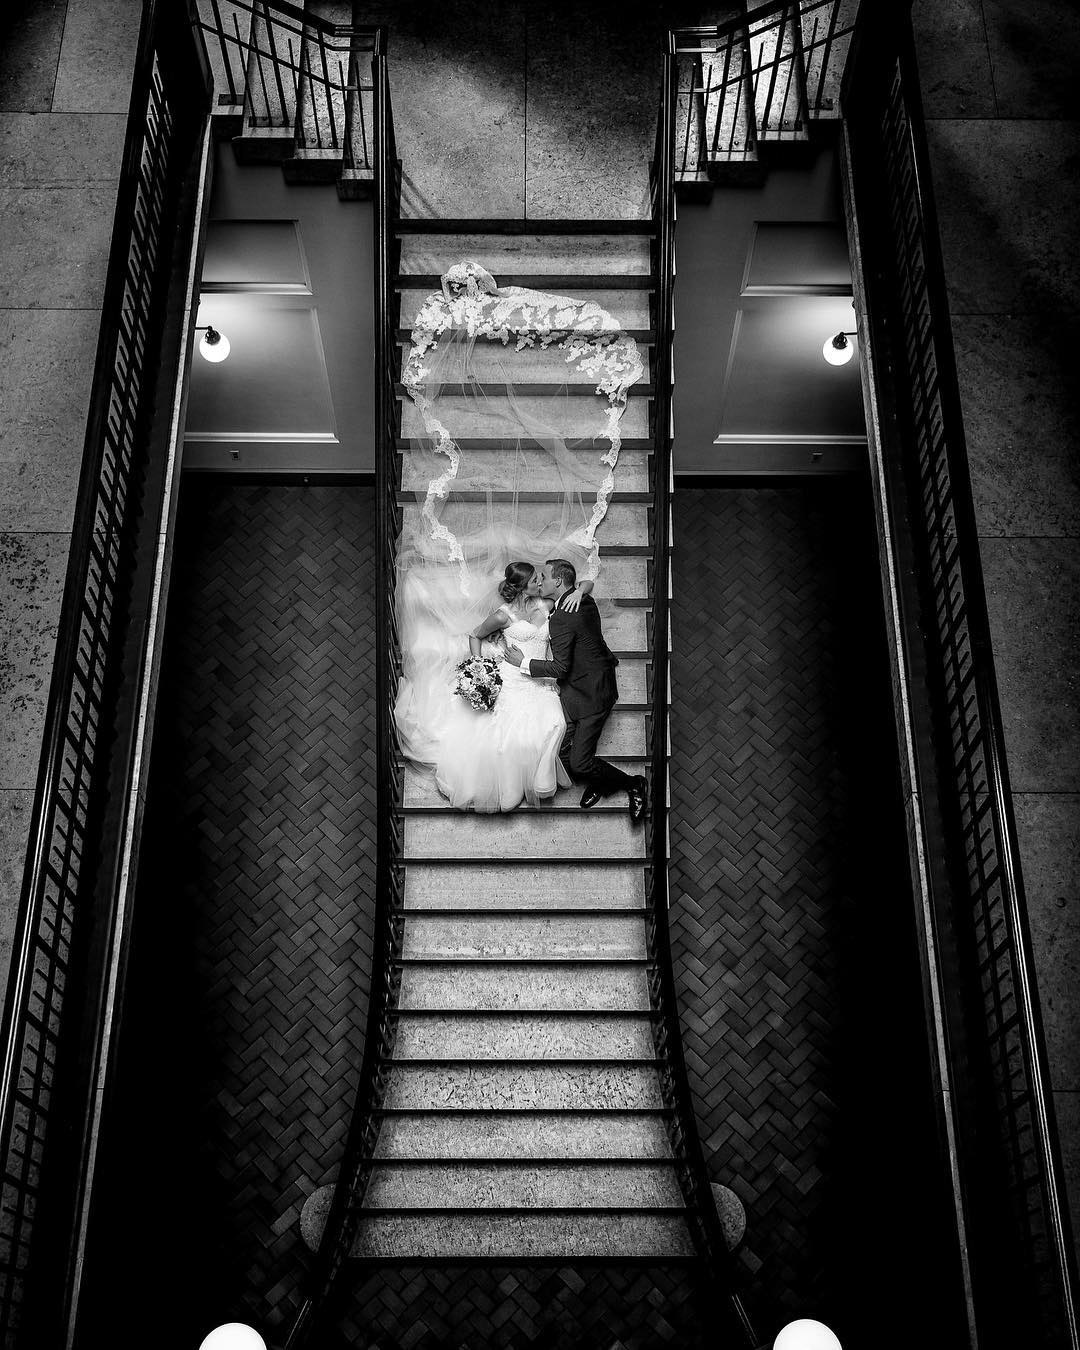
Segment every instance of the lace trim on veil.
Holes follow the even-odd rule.
[[[412,328],[410,349],[402,373],[402,385],[417,408],[434,451],[447,457],[449,466],[429,483],[420,514],[432,538],[446,543],[450,561],[459,563],[462,592],[468,592],[468,569],[459,539],[436,515],[436,502],[446,498],[460,468],[462,453],[450,430],[438,419],[434,401],[424,390],[430,371],[423,359],[437,348],[443,334],[455,329],[466,331],[469,337],[501,342],[506,347],[513,336],[517,352],[537,346],[543,351],[553,346],[566,352],[566,363],[597,379],[596,393],[608,398],[602,427],[597,428],[597,437],[608,441],[610,449],[598,460],[608,471],[599,484],[588,523],[567,538],[588,551],[589,559],[582,576],[595,579],[599,570],[599,548],[594,533],[607,512],[622,441],[620,426],[629,388],[644,376],[644,365],[636,340],[625,335],[617,321],[599,304],[517,286],[499,288],[491,274],[473,261],[454,264],[442,278],[442,293],[433,293],[422,305]]]

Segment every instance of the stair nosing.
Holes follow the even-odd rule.
[[[432,956],[416,957],[402,955],[393,957],[394,964],[411,967],[460,965],[477,966],[503,966],[526,967],[547,966],[568,967],[593,966],[646,967],[652,962],[651,957],[485,957],[458,956],[436,957]]]
[[[673,1108],[661,1107],[537,1107],[508,1108],[503,1106],[481,1107],[390,1107],[380,1106],[371,1108],[371,1115],[381,1117],[395,1117],[411,1115],[428,1117],[463,1116],[486,1118],[502,1115],[520,1119],[530,1116],[589,1117],[600,1116],[607,1118],[616,1116],[674,1118]]]
[[[444,500],[462,502],[508,502],[517,501],[543,503],[562,501],[564,494],[557,492],[531,491],[518,493],[502,492],[456,491],[450,488]],[[652,505],[655,497],[650,492],[624,492],[614,491],[609,498],[609,504]],[[415,505],[418,491],[398,490],[397,505]],[[459,448],[463,448],[464,442],[457,441]]]
[[[640,292],[657,290],[660,282],[650,273],[576,273],[554,272],[550,273],[518,272],[500,270],[497,278],[500,284],[538,291],[548,290],[555,294],[575,290],[588,291],[592,290]],[[442,278],[440,273],[405,273],[397,272],[392,283],[393,289],[400,292],[413,289],[440,290]]]
[[[438,1017],[453,1016],[469,1018],[494,1017],[498,1018],[507,1017],[547,1018],[562,1017],[586,1019],[591,1017],[606,1018],[626,1017],[641,1020],[652,1019],[652,1009],[622,1010],[618,1009],[554,1009],[506,1008],[486,1009],[471,1007],[467,1008],[396,1008],[393,1015],[399,1017]]]
[[[379,1064],[388,1067],[411,1067],[434,1068],[459,1067],[468,1069],[474,1066],[532,1068],[539,1066],[562,1068],[601,1067],[605,1068],[646,1067],[654,1067],[663,1062],[658,1055],[648,1057],[637,1057],[598,1056],[571,1058],[564,1057],[554,1058],[513,1056],[500,1058],[488,1056],[408,1057],[380,1057]]]
[[[478,218],[450,217],[439,218],[405,217],[391,221],[390,232],[396,236],[407,234],[469,234],[540,235],[563,234],[580,236],[610,234],[656,236],[659,226],[651,219],[531,219],[524,217],[482,217]]]
[[[656,338],[656,330],[652,328],[639,328],[621,327],[616,333],[612,332],[613,336],[629,337],[644,345],[655,346]],[[413,330],[399,325],[395,329],[398,343],[410,342]],[[442,331],[446,333],[463,332],[468,331],[463,327],[452,326]],[[534,333],[539,336],[542,330],[521,328],[517,331]]]
[[[418,855],[405,860],[406,866],[458,863],[477,866],[520,866],[524,860],[517,858],[490,858],[465,855]],[[568,855],[557,858],[549,858],[544,861],[564,865],[593,865],[603,867],[631,867],[636,868],[652,866],[648,857],[632,858],[608,856],[595,858],[584,855]]]
[[[585,381],[569,383],[531,381],[516,385],[510,385],[505,382],[489,382],[480,381],[471,384],[455,383],[445,383],[440,386],[440,395],[463,396],[468,392],[474,392],[489,397],[505,396],[511,390],[516,396],[535,397],[557,396],[584,397],[597,397],[596,385]],[[651,383],[642,382],[628,386],[627,396],[655,397],[655,386]],[[395,385],[395,392],[398,397],[408,397],[408,389],[398,380]]]
[[[583,1215],[638,1215],[654,1217],[687,1214],[693,1212],[685,1203],[680,1202],[669,1206],[470,1206],[370,1206],[362,1204],[360,1210],[361,1217],[404,1216],[421,1215],[476,1217],[538,1215],[553,1217],[567,1217]]]
[[[457,920],[464,918],[517,917],[534,917],[541,915],[548,917],[617,917],[621,918],[642,916],[648,912],[644,906],[636,907],[602,908],[584,907],[546,908],[541,909],[520,907],[500,909],[419,907],[405,909],[406,916],[453,918]]]
[[[646,1166],[660,1168],[672,1168],[678,1161],[672,1156],[662,1157],[644,1156],[640,1157],[591,1155],[585,1156],[551,1155],[518,1155],[504,1157],[483,1155],[397,1156],[376,1156],[371,1160],[375,1166],[395,1166],[414,1167],[426,1165],[437,1166],[505,1166],[511,1168],[519,1168],[537,1165],[562,1164],[568,1166],[612,1166],[619,1167]]]

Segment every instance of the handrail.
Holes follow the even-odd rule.
[[[82,460],[3,1024],[0,1081],[0,1339],[5,1346],[59,1344],[76,1301],[78,1227],[95,1121],[96,1076],[111,1015],[105,992],[114,973],[122,984],[121,861],[138,708],[122,685],[142,663],[141,633],[147,615],[142,530],[156,526],[168,434],[154,408],[179,364],[185,272],[176,266],[178,250],[189,249],[194,226],[193,158],[209,109],[209,79],[183,11],[160,0],[145,6],[135,63]]]
[[[649,726],[650,803],[646,819],[646,842],[649,870],[646,886],[646,925],[651,1018],[664,1096],[672,1111],[668,1132],[694,1241],[726,1300],[732,1335],[742,1337],[748,1347],[758,1343],[749,1319],[732,1286],[732,1263],[714,1202],[698,1134],[683,1051],[673,970],[668,913],[668,836],[667,817],[668,739],[669,527],[672,463],[672,346],[674,327],[675,132],[678,86],[674,35],[669,32],[663,67],[656,162],[653,173],[653,214],[657,235],[658,288],[654,369],[654,430],[653,435],[651,703]]]
[[[400,203],[400,173],[394,132],[384,30],[379,30],[373,56],[376,244],[375,251],[375,434],[376,456],[375,514],[376,782],[376,854],[374,940],[368,1023],[357,1091],[343,1157],[306,1294],[286,1342],[286,1350],[298,1350],[308,1343],[328,1304],[337,1278],[355,1243],[362,1216],[362,1205],[373,1164],[379,1126],[374,1113],[385,1093],[396,1032],[401,949],[404,930],[402,840],[399,811],[404,783],[393,711],[400,665],[394,611],[396,545],[400,530],[400,509],[396,501],[400,464],[396,451],[396,410],[394,360],[397,349],[392,321],[394,228]]]
[[[972,1340],[988,1346],[1030,1344],[1078,1347],[1077,1274],[1058,1151],[1011,797],[942,260],[909,15],[881,13],[860,29],[843,95],[848,187],[856,246],[862,250],[867,379],[875,386],[882,471],[874,474],[892,535],[911,743],[910,827],[922,880],[927,974],[935,1013],[943,1083],[940,1104],[953,1140],[954,1194],[962,1252],[967,1265]]]
[[[217,0],[196,0],[192,8],[192,23],[207,36],[214,58],[215,72],[228,88],[218,96],[229,109],[243,105],[246,122],[255,127],[276,127],[291,134],[302,149],[341,152],[345,169],[372,168],[363,98],[372,95],[372,86],[361,82],[357,55],[375,51],[378,29],[371,25],[335,24],[283,0],[229,0],[228,23]],[[246,34],[237,18],[238,11],[248,15]]]
[[[807,129],[810,116],[833,109],[826,87],[837,87],[855,25],[849,18],[855,0],[773,0],[743,12],[721,24],[673,29],[676,57],[692,61],[692,74],[682,99],[684,120],[680,130],[681,155],[676,167],[676,179],[692,180],[724,166],[749,166],[757,160],[759,143],[766,138],[794,139]],[[840,18],[844,10],[850,11],[847,21]]]

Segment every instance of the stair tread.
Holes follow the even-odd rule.
[[[629,326],[623,325],[619,330],[619,336],[634,338],[637,342],[644,344],[653,344],[656,339],[656,330],[652,327]],[[412,329],[400,325],[395,331],[396,337],[399,343],[410,343],[412,336]],[[442,331],[447,333],[468,331],[462,326],[452,326]],[[522,332],[535,332],[541,335],[542,329],[530,329],[522,327],[515,331]]]
[[[594,273],[533,273],[501,271],[496,278],[500,286],[516,286],[526,289],[560,293],[563,289],[584,290],[656,290],[658,283],[650,274]],[[398,290],[417,288],[436,290],[441,287],[441,273],[399,273],[393,279],[394,288]]]
[[[511,502],[515,500],[530,502],[560,502],[565,494],[553,491],[493,492],[489,494],[479,491],[456,491],[450,486],[447,499],[468,502],[478,502],[492,500],[499,502]],[[646,492],[621,492],[617,490],[611,494],[609,501],[612,505],[625,504],[652,504],[654,494]],[[415,504],[415,493],[398,492],[397,497],[399,504]]]
[[[484,438],[470,437],[457,437],[454,442],[462,451],[476,451],[516,448],[518,442],[515,438],[497,437]],[[621,450],[651,450],[655,447],[653,438],[625,437],[621,441]],[[527,500],[551,501],[563,494],[549,492],[535,495],[522,492],[519,496]],[[652,503],[654,494],[644,493],[621,494],[617,492],[613,494],[613,501],[629,497],[638,498]],[[398,450],[411,449],[411,437],[397,436],[394,443]],[[474,493],[471,498],[461,493],[459,499],[466,500],[484,498],[486,494]],[[399,500],[413,501],[413,493],[398,493]],[[497,500],[509,500],[512,494],[493,494]]]
[[[517,397],[543,397],[549,395],[577,397],[597,397],[595,376],[587,380],[580,381],[516,383],[512,385],[505,382],[479,382],[466,384],[444,383],[440,385],[440,394],[460,398],[472,392],[491,397],[505,396],[512,391]],[[630,397],[655,397],[655,386],[650,383],[640,383],[629,386],[627,392]],[[399,397],[408,397],[408,392],[399,381],[394,388]]]
[[[605,234],[631,234],[654,235],[659,229],[652,219],[570,219],[566,218],[482,217],[471,218],[453,217],[432,218],[400,217],[391,224],[394,235],[413,234],[501,233],[512,234],[557,234],[580,235]]]
[[[509,1254],[518,1259],[569,1258],[576,1262],[584,1258],[690,1258],[696,1255],[684,1214],[673,1210],[653,1214],[643,1211],[510,1211],[504,1214],[488,1210],[480,1214],[433,1215],[429,1210],[417,1215],[394,1213],[362,1218],[352,1257],[431,1259],[457,1257],[504,1260]]]

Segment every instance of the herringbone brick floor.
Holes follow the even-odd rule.
[[[642,1266],[474,1267],[452,1266],[392,1267],[355,1275],[345,1298],[347,1306],[340,1319],[338,1344],[360,1350],[658,1350],[668,1346],[683,1350],[714,1350],[732,1343],[695,1267]]]
[[[356,1086],[367,1007],[374,821],[372,490],[345,486],[228,485],[184,485],[139,893],[128,1034],[125,1038],[121,1111],[129,1129],[112,1162],[122,1213],[146,1215],[150,1249],[141,1285],[126,1271],[123,1308],[144,1296],[165,1344],[192,1347],[214,1323],[238,1317],[271,1332],[291,1314],[308,1257],[296,1224],[304,1196],[331,1177],[342,1150]],[[155,1184],[151,1220],[145,1191],[164,1163],[165,1187]]]
[[[869,499],[855,484],[807,488],[682,489],[674,496],[671,890],[674,952],[685,1048],[702,1142],[713,1179],[734,1189],[748,1210],[748,1231],[739,1261],[759,1335],[772,1335],[790,1316],[819,1316],[835,1328],[845,1346],[863,1343],[875,1299],[886,1300],[906,1243],[925,1249],[925,1217],[894,1203],[903,1178],[933,1211],[935,1154],[918,982]]]

